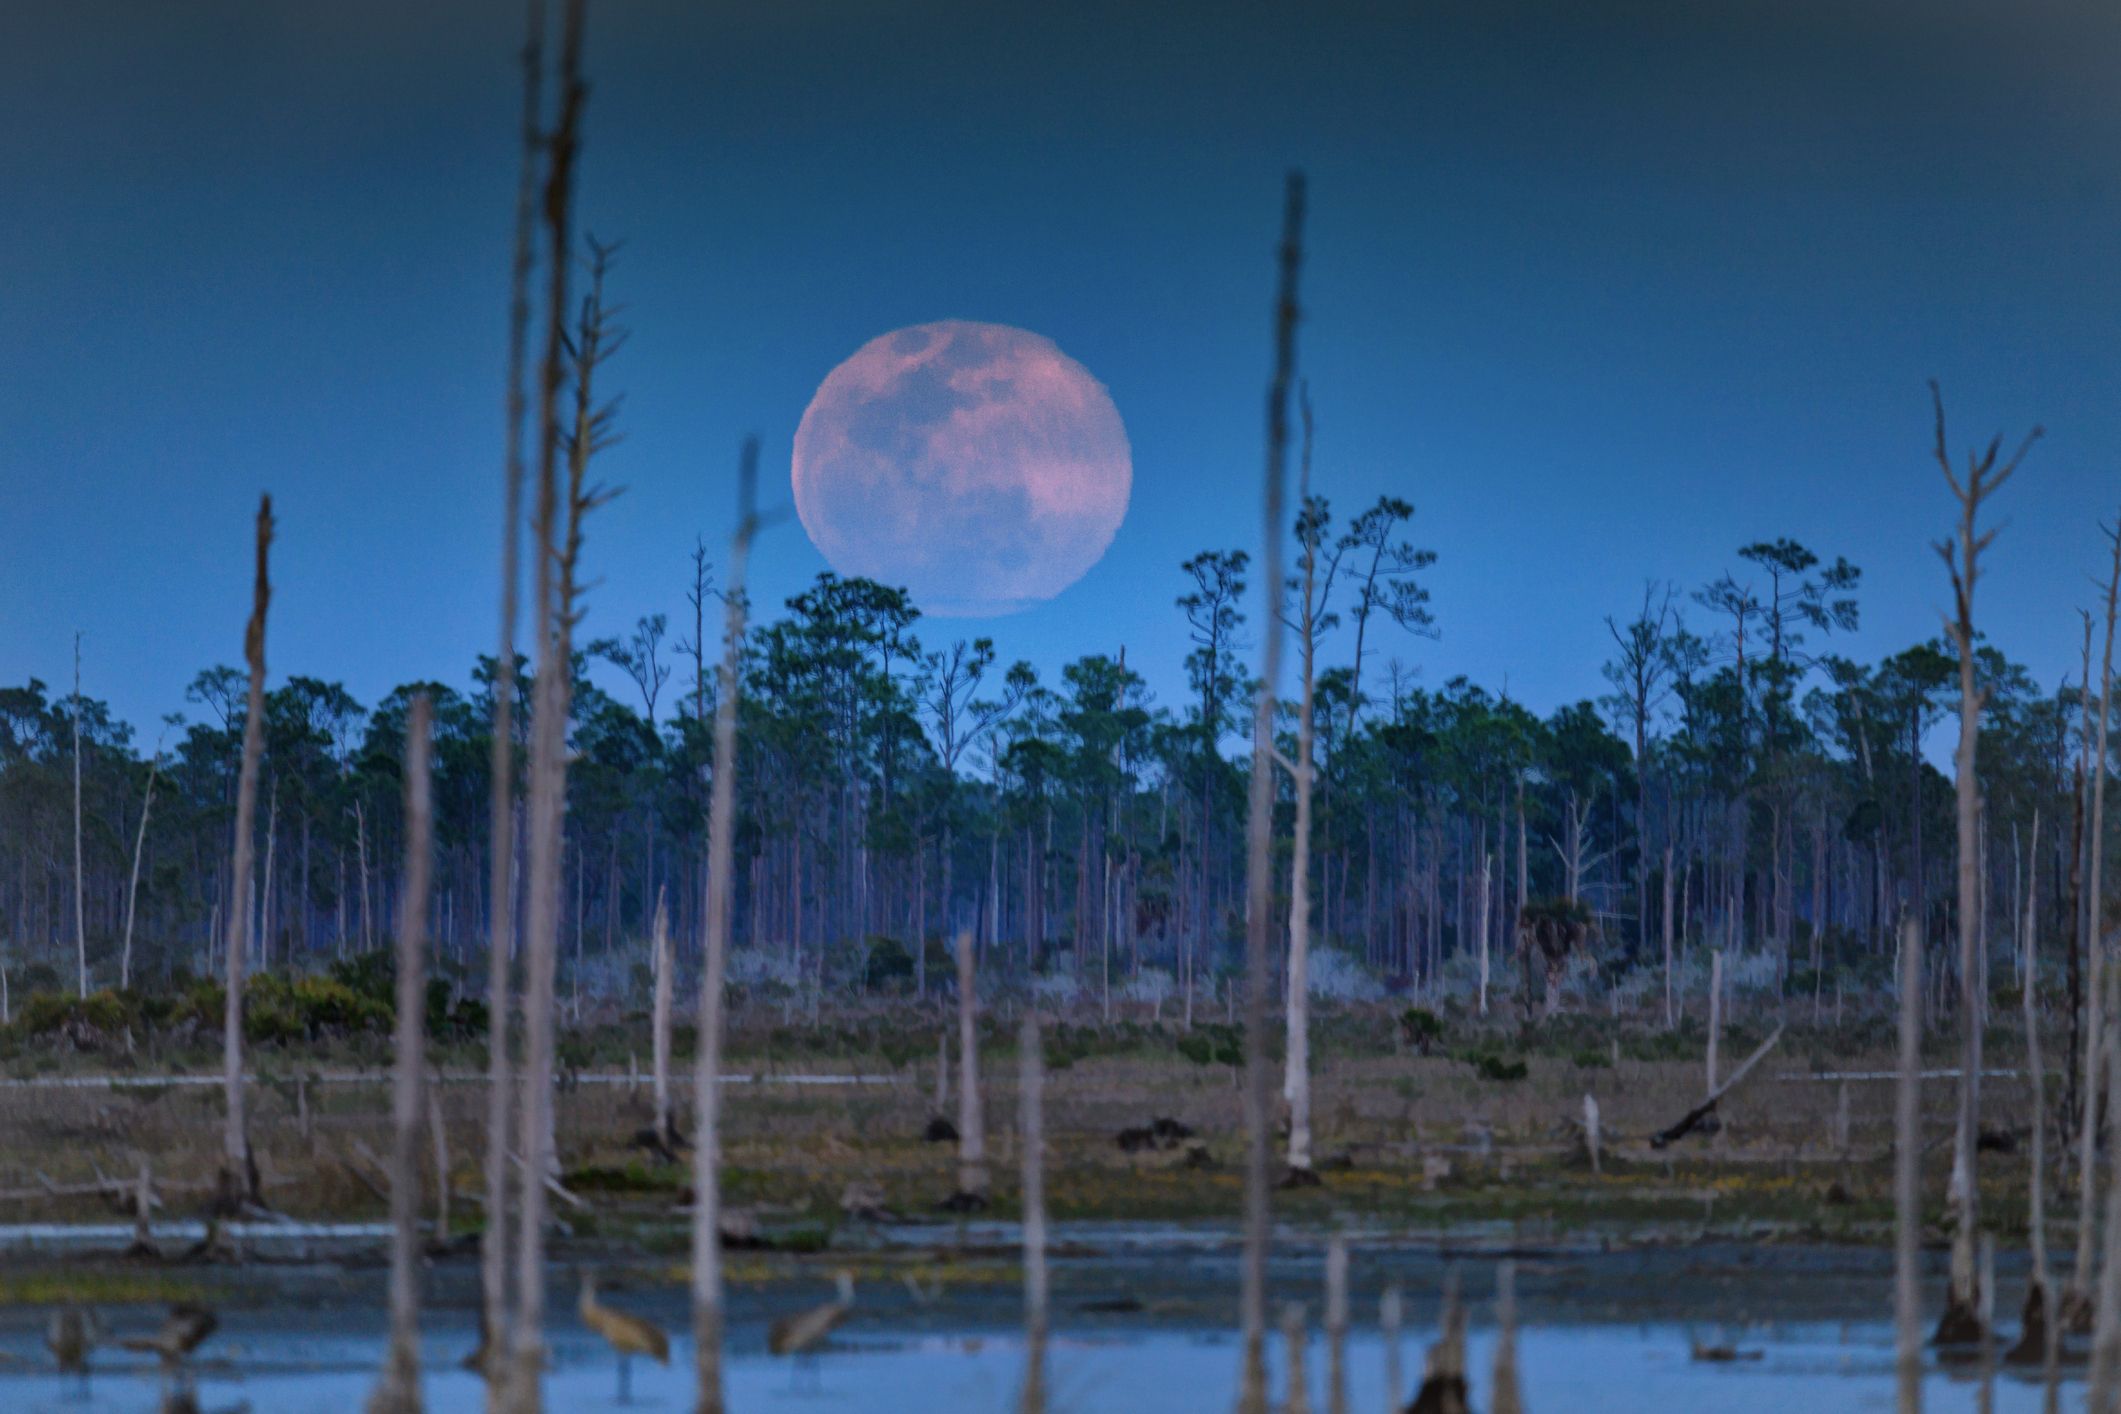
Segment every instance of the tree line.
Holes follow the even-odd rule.
[[[1595,958],[1611,979],[1704,943],[1771,960],[1778,985],[1812,995],[1889,978],[1895,919],[1909,909],[1935,945],[1952,932],[1953,789],[1924,746],[1958,699],[1957,652],[1940,638],[1865,664],[1832,649],[1859,621],[1860,570],[1785,538],[1743,545],[1728,572],[1691,591],[1653,583],[1599,645],[1605,691],[1545,714],[1464,677],[1427,687],[1400,656],[1435,629],[1406,501],[1389,496],[1340,521],[1324,496],[1306,495],[1290,527],[1290,585],[1280,604],[1314,688],[1278,707],[1274,797],[1284,913],[1299,756],[1307,770],[1311,916],[1316,944],[1380,983],[1422,988],[1490,948],[1500,969],[1528,900],[1580,900],[1596,923]],[[1218,549],[1176,566],[1173,628],[1188,644],[1186,697],[1158,703],[1122,649],[1078,658],[1046,678],[984,637],[931,639],[904,590],[825,572],[742,643],[732,924],[736,947],[763,950],[804,986],[930,994],[946,981],[948,934],[967,927],[990,968],[1070,978],[1090,995],[1165,995],[1187,1014],[1236,963],[1244,925],[1242,813],[1250,776],[1250,557]],[[295,675],[266,691],[250,897],[233,900],[230,861],[246,682],[233,666],[202,670],[150,740],[92,695],[30,682],[0,690],[0,932],[11,991],[152,984],[212,970],[228,909],[249,908],[254,968],[300,972],[386,945],[399,902],[405,721],[415,696],[431,700],[436,861],[427,917],[437,966],[469,982],[492,925],[492,763],[526,758],[537,672],[516,662],[510,751],[494,753],[496,659],[481,656],[464,683],[411,682],[364,706],[342,684]],[[644,936],[661,899],[681,940],[700,929],[716,678],[714,565],[696,551],[676,632],[662,612],[569,653],[561,966],[590,967]],[[2086,675],[2048,688],[1990,644],[1979,643],[1983,966],[2015,966],[2025,891],[2037,881],[2038,926],[2067,929],[2083,855],[2078,786],[2096,721],[2088,618]]]

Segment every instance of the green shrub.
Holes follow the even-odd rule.
[[[863,981],[866,990],[874,992],[904,992],[911,984],[914,973],[914,963],[911,953],[903,943],[893,937],[872,937],[864,966]]]
[[[1197,1065],[1224,1064],[1234,1068],[1244,1063],[1242,1035],[1236,1027],[1221,1023],[1205,1023],[1179,1038],[1176,1046],[1180,1054]]]
[[[1488,1081],[1507,1082],[1523,1080],[1528,1076],[1528,1064],[1521,1057],[1505,1057],[1486,1051],[1469,1050],[1457,1054],[1456,1058],[1472,1066],[1479,1077]]]
[[[1425,1008],[1410,1006],[1402,1012],[1398,1020],[1399,1031],[1403,1040],[1423,1055],[1428,1055],[1436,1042],[1442,1038],[1445,1024],[1437,1014]]]
[[[111,1039],[136,1028],[139,1021],[136,999],[130,994],[107,989],[82,997],[67,996],[56,991],[40,991],[32,994],[19,1008],[16,1023],[25,1035],[48,1036],[67,1030],[83,1041],[97,1034]]]

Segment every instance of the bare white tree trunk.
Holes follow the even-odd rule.
[[[260,925],[257,942],[257,964],[260,969],[270,969],[275,932],[274,890],[277,826],[277,771],[267,790],[268,816],[263,874],[260,890]]]
[[[1662,931],[1664,974],[1664,1021],[1669,1030],[1675,1023],[1673,980],[1674,937],[1673,896],[1673,876],[1674,854],[1673,846],[1667,842],[1664,855],[1664,868],[1662,882]]]
[[[2102,1413],[2121,1409],[2121,1165],[2111,1165],[2109,1171],[2102,1259],[2097,1294],[2088,1409]],[[2105,1052],[2109,1095],[2121,1095],[2121,1049],[2110,1037]],[[2109,1152],[2121,1152],[2121,1116],[2110,1103],[2106,1118],[2106,1138]],[[2121,972],[2108,968],[2108,1015],[2121,1014]]]
[[[434,1171],[436,1175],[436,1210],[433,1239],[437,1247],[445,1247],[449,1242],[452,1228],[450,1215],[451,1183],[451,1163],[446,1130],[446,1118],[438,1086],[429,1086],[426,1109],[433,1148]]]
[[[72,725],[73,872],[74,921],[78,971],[77,986],[78,994],[85,997],[89,992],[85,937],[85,891],[82,832],[81,709],[81,634],[77,630],[74,640],[74,683]]]
[[[1324,1324],[1327,1341],[1327,1407],[1330,1414],[1348,1414],[1346,1347],[1349,1324],[1348,1289],[1348,1247],[1344,1235],[1336,1233],[1329,1240],[1326,1259]]]
[[[121,952],[120,988],[129,988],[138,884],[155,787],[159,772],[161,752],[158,744],[146,785],[128,882],[126,914]]]
[[[1309,1004],[1308,988],[1311,904],[1309,871],[1315,770],[1314,763],[1315,650],[1321,610],[1317,580],[1318,541],[1324,530],[1309,524],[1310,409],[1307,395],[1302,405],[1305,434],[1299,500],[1299,532],[1302,549],[1302,599],[1298,618],[1302,682],[1298,719],[1297,752],[1293,767],[1295,798],[1290,889],[1288,977],[1285,1000],[1286,1057],[1284,1091],[1291,1119],[1286,1162],[1292,1175],[1310,1175],[1313,1169],[1310,1076],[1308,1034]]]
[[[370,873],[366,848],[365,815],[361,801],[356,797],[354,807],[357,830],[357,862],[361,900],[361,935],[363,952],[371,951],[374,947],[370,885]]]
[[[225,947],[224,1062],[225,1120],[218,1200],[224,1209],[234,1210],[255,1197],[250,1179],[243,1073],[243,994],[246,977],[246,942],[251,915],[248,903],[252,881],[255,810],[262,747],[266,619],[270,596],[268,557],[274,527],[270,496],[263,496],[256,519],[253,609],[245,635],[245,654],[249,672],[247,704],[234,831],[231,906],[228,910]]]
[[[1401,1332],[1403,1317],[1403,1298],[1397,1285],[1386,1288],[1380,1299],[1379,1312],[1381,1332],[1384,1346],[1385,1409],[1391,1414],[1401,1414],[1401,1394],[1404,1386],[1401,1359]]]
[[[1708,1093],[1713,1093],[1717,1087],[1723,986],[1722,977],[1723,949],[1712,949],[1709,991],[1709,1028],[1706,1059],[1706,1076]]]
[[[2103,1049],[2111,1044],[2105,1012],[2105,976],[2110,963],[2104,943],[2102,899],[2103,795],[2108,769],[2108,726],[2111,714],[2112,659],[2116,620],[2117,593],[2121,593],[2121,532],[2113,536],[2114,554],[2107,592],[2106,634],[2103,652],[2095,751],[2090,758],[2092,803],[2087,840],[2086,930],[2085,1025],[2083,1049],[2084,1075],[2079,1154],[2079,1217],[2069,1305],[2072,1324],[2081,1325],[2087,1315],[2093,1268],[2094,1202],[2097,1145],[2095,1122],[2103,1073]]]
[[[1980,719],[1987,693],[1977,682],[1974,602],[1980,554],[1994,534],[1976,529],[1983,502],[2009,480],[2038,432],[2027,438],[2007,464],[1998,465],[1998,443],[1969,458],[1964,474],[1954,472],[1947,447],[1941,396],[1932,385],[1936,414],[1935,455],[1960,511],[1954,537],[1937,547],[1949,571],[1955,609],[1946,626],[1959,660],[1960,728],[1955,760],[1957,909],[1961,1040],[1960,1072],[1950,1197],[1955,1220],[1949,1300],[1937,1333],[1940,1338],[1986,1339],[1978,1314],[1982,1298],[1975,1266],[1979,1203],[1976,1144],[1978,1126],[1982,1020],[1984,1013],[1980,847],[1981,806],[1976,761]]]
[[[1918,1258],[1920,1134],[1919,1130],[1921,1009],[1921,930],[1912,916],[1902,922],[1899,967],[1899,1071],[1896,1089],[1895,1196],[1896,1220],[1895,1267],[1896,1370],[1899,1414],[1921,1414],[1921,1351]]]
[[[1273,610],[1282,588],[1288,397],[1294,371],[1304,185],[1300,173],[1288,176],[1275,315],[1275,370],[1268,397],[1263,509],[1263,601],[1260,680],[1256,695],[1247,824],[1246,885],[1246,971],[1248,980],[1244,1048],[1244,1116],[1246,1131],[1244,1246],[1241,1288],[1242,1357],[1237,1414],[1266,1414],[1268,1403],[1266,1360],[1266,1264],[1270,1238],[1268,1008],[1274,973],[1271,961],[1273,866],[1271,833],[1274,793],[1271,753],[1282,646],[1279,617]]]
[[[2036,807],[2025,857],[2022,960],[2023,978],[2022,994],[2027,1073],[2031,1089],[2031,1133],[2029,1151],[2029,1241],[2032,1263],[2031,1286],[2026,1299],[2027,1325],[2037,1309],[2044,1342],[2043,1366],[2054,1359],[2059,1326],[2049,1269],[2045,1223],[2045,1137],[2044,1068],[2039,1031],[2037,934],[2036,929],[2040,818]]]
[[[381,1382],[368,1403],[369,1414],[417,1414],[422,1407],[420,1388],[418,1271],[421,1259],[418,1234],[420,1126],[424,1084],[425,926],[430,884],[432,821],[430,791],[431,703],[421,692],[410,701],[404,762],[406,855],[400,893],[396,944],[395,1015],[395,1065],[392,1113],[394,1139],[390,1179],[391,1243],[390,1340]],[[437,1185],[446,1188],[447,1174],[438,1168]]]
[[[572,571],[581,471],[595,438],[583,409],[595,354],[568,340],[568,276],[574,257],[571,232],[573,164],[584,92],[581,69],[585,0],[566,0],[562,21],[559,115],[549,138],[544,200],[548,237],[547,341],[540,368],[538,473],[535,497],[535,600],[533,618],[537,647],[529,770],[524,945],[524,1063],[520,1115],[521,1145],[520,1234],[515,1246],[518,1309],[513,1323],[507,1407],[516,1414],[536,1414],[543,1406],[546,1183],[555,1164],[553,1116],[556,980],[566,762],[565,732],[571,694]],[[558,404],[571,350],[577,363],[576,434],[571,441],[564,525],[558,460],[561,440]]]
[[[1498,1334],[1495,1348],[1490,1414],[1523,1414],[1516,1357],[1515,1263],[1504,1259],[1497,1267],[1497,1292]]]
[[[1491,969],[1490,934],[1490,882],[1491,856],[1483,851],[1477,877],[1479,905],[1476,929],[1479,974],[1478,979],[1478,1012],[1484,1016],[1488,1013],[1488,997]]]
[[[498,639],[493,686],[489,808],[488,904],[488,1083],[484,1164],[485,1224],[481,1236],[481,1318],[488,1410],[499,1410],[506,1387],[502,1355],[512,1342],[508,1259],[512,1089],[510,1043],[516,922],[515,710],[518,687],[516,640],[527,396],[525,389],[539,157],[544,0],[528,0],[521,62],[523,86],[519,127],[520,159],[515,199],[506,363],[504,477]]]
[[[1026,1362],[1019,1414],[1042,1414],[1045,1409],[1045,1360],[1048,1329],[1048,1283],[1043,1163],[1043,1075],[1041,1038],[1036,1012],[1027,1012],[1022,1025],[1020,1048],[1019,1113],[1020,1123]]]
[[[658,1141],[668,1148],[674,1140],[670,1087],[671,1041],[674,960],[663,887],[658,886],[652,927],[652,954],[654,971],[652,1023],[652,1046],[654,1127]]]
[[[732,926],[733,853],[738,704],[747,601],[745,591],[749,552],[758,523],[754,505],[758,443],[746,441],[739,468],[739,515],[733,538],[725,606],[724,649],[718,678],[709,818],[705,951],[700,987],[700,1023],[695,1066],[694,1186],[692,1300],[696,1374],[695,1414],[723,1414],[725,1397],[722,1367],[724,1312],[720,1243],[719,1141],[720,1073],[724,1023],[726,961]]]
[[[975,945],[970,930],[959,930],[955,942],[958,988],[959,1044],[959,1118],[958,1193],[969,1198],[984,1199],[988,1187],[983,1116],[978,1077],[977,990]]]
[[[2106,945],[2102,869],[2104,852],[2103,799],[2109,768],[2108,748],[2117,594],[2121,594],[2121,524],[2111,534],[2113,558],[2106,599],[2106,634],[2103,648],[2096,743],[2092,765],[2086,896],[2087,930],[2086,1005],[2089,1014],[2084,1043],[2087,1080],[2084,1099],[2080,1178],[2080,1225],[2078,1235],[2078,1262],[2074,1282],[2089,1291],[2097,1142],[2095,1128],[2100,1079],[2112,1077],[2113,1067],[2104,1053],[2115,1046],[2111,971],[2115,965]],[[2108,1086],[2108,1109],[2118,1092]]]

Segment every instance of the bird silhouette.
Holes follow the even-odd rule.
[[[61,1375],[77,1375],[84,1397],[89,1383],[89,1357],[97,1335],[96,1323],[92,1314],[79,1305],[68,1305],[53,1312],[47,1328],[46,1342]]]
[[[798,1371],[808,1368],[815,1373],[814,1356],[830,1335],[848,1317],[854,1302],[853,1276],[849,1271],[841,1270],[835,1276],[837,1294],[834,1300],[805,1311],[778,1318],[769,1328],[768,1349],[772,1355],[795,1357]]]
[[[166,1369],[180,1365],[218,1328],[218,1318],[214,1312],[202,1306],[188,1303],[173,1304],[161,1326],[151,1335],[122,1338],[119,1343],[126,1350],[157,1355]]]
[[[618,1403],[630,1403],[630,1358],[638,1353],[667,1366],[669,1362],[668,1338],[663,1330],[644,1318],[598,1303],[594,1274],[583,1273],[578,1309],[581,1320],[613,1347],[618,1356]]]

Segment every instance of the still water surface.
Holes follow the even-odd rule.
[[[1717,1410],[1740,1414],[1893,1409],[1888,1257],[1873,1251],[1742,1248],[1638,1253],[1525,1253],[1520,1262],[1520,1381],[1534,1414]],[[799,1368],[764,1351],[767,1322],[828,1296],[823,1266],[816,1281],[734,1288],[727,1374],[733,1410],[874,1411],[878,1414],[997,1414],[1011,1409],[1022,1366],[1015,1288],[1007,1278],[934,1291],[878,1280],[864,1283],[854,1316],[815,1364]],[[1056,1263],[1049,1387],[1053,1414],[1154,1414],[1230,1408],[1238,1353],[1233,1327],[1234,1256],[1209,1245],[1089,1250]],[[205,1411],[359,1411],[375,1381],[385,1331],[378,1273],[331,1279],[281,1268],[245,1274],[265,1299],[228,1303],[221,1329],[201,1351],[198,1394]],[[54,1375],[42,1344],[44,1312],[18,1307],[0,1314],[0,1411],[146,1414],[158,1405],[159,1376],[143,1358],[106,1347],[87,1391]],[[690,1409],[690,1345],[676,1338],[671,1368],[634,1361],[631,1406],[618,1405],[615,1359],[575,1318],[571,1272],[555,1271],[548,1410]],[[1435,1328],[1443,1266],[1433,1250],[1358,1251],[1348,1378],[1353,1410],[1384,1410],[1384,1348],[1372,1318],[1384,1283],[1401,1283],[1410,1304],[1401,1364],[1411,1385]],[[483,1386],[456,1364],[476,1341],[462,1272],[438,1275],[423,1346],[427,1407],[442,1414],[483,1410]],[[1469,1255],[1458,1263],[1474,1322],[1470,1352],[1476,1408],[1484,1408],[1492,1348],[1492,1259]],[[681,1333],[687,1323],[681,1288],[641,1279],[607,1298]],[[1286,1253],[1275,1264],[1275,1299],[1319,1302],[1312,1256]],[[1924,1403],[1933,1412],[1980,1408],[1974,1381],[1932,1369]],[[1994,1391],[1996,1411],[2041,1409],[2038,1385],[2005,1376]],[[111,1308],[99,1314],[116,1334],[152,1325],[160,1310]],[[1732,1364],[1698,1364],[1689,1354],[1695,1339],[1759,1355]],[[1326,1349],[1314,1338],[1308,1359],[1313,1409],[1324,1411]],[[2007,1269],[1998,1308],[2014,1312],[2021,1287]],[[2065,1388],[2064,1408],[2078,1407],[2082,1385]],[[1272,1348],[1279,1388],[1282,1350]]]

